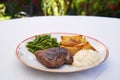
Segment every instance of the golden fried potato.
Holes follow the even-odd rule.
[[[71,46],[75,45],[79,43],[82,37],[81,35],[76,35],[78,36],[61,36],[62,41],[61,42],[62,45],[66,45]]]
[[[67,51],[70,51],[72,55],[73,55],[80,50],[85,49],[90,49],[95,50],[95,48],[88,42],[84,36],[80,35],[75,35],[77,36],[61,36],[62,41],[60,43],[62,48],[63,47],[67,49],[69,50]]]
[[[88,42],[87,42],[83,45],[82,49],[88,49],[97,50],[92,46],[90,46],[92,45]]]
[[[74,39],[77,41],[80,41],[82,37],[82,35],[77,35],[75,36],[61,36],[62,41],[63,40]]]
[[[86,43],[87,41],[85,37],[82,37],[80,41],[82,42],[80,43]]]
[[[78,49],[82,49],[84,45],[85,44],[81,43],[73,46],[77,47]]]
[[[61,42],[62,45],[67,46],[72,46],[76,45],[80,43],[81,42],[74,39],[70,39],[72,38],[64,40]]]
[[[60,46],[65,48],[73,55],[78,51],[80,50],[76,47],[63,46]]]

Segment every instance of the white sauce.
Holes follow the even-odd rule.
[[[101,59],[102,55],[96,51],[90,50],[81,50],[75,54],[73,58],[74,59],[73,66],[78,67],[82,67],[89,66],[95,63]]]

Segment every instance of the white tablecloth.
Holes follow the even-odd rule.
[[[0,64],[0,80],[120,80],[120,75],[119,77],[120,69],[120,23],[120,19],[114,18],[95,17],[89,16],[70,16],[56,17],[53,16],[49,17],[37,17],[27,18],[17,19],[6,21],[4,21],[0,22]],[[99,40],[105,44],[108,47],[109,51],[109,56],[107,60],[102,64],[101,65],[91,69],[84,71],[72,73],[50,73],[36,70],[29,67],[21,63],[17,58],[15,52],[17,45],[23,40],[31,36],[38,34],[44,33],[48,33],[51,32],[64,32],[77,33],[93,37]]]

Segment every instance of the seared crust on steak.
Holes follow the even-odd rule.
[[[39,62],[40,62],[47,67],[54,68],[60,67],[61,66],[65,63],[66,64],[72,64],[73,62],[73,58],[69,51],[67,49],[60,47],[52,47],[54,48],[50,48],[43,50],[39,50],[35,52],[35,55]]]

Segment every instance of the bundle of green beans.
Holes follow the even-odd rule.
[[[29,42],[26,44],[26,48],[31,52],[33,53],[38,50],[43,50],[48,48],[57,47],[59,46],[59,43],[58,43],[56,38],[52,37],[50,36],[52,35],[47,34],[45,35],[40,36],[42,35],[36,35],[34,40]]]

